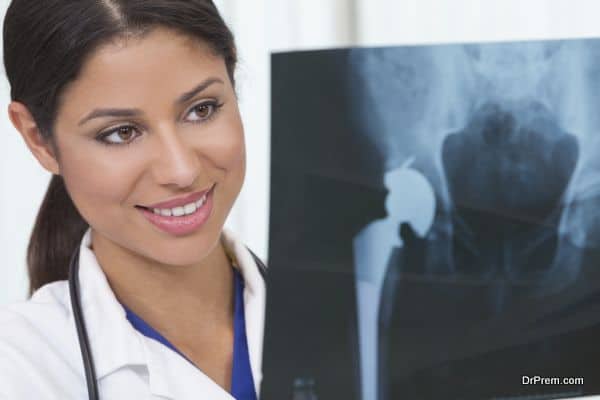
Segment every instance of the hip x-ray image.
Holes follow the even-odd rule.
[[[600,393],[600,88],[600,39],[479,44],[355,48],[273,54],[272,61],[272,169],[268,291],[264,351],[262,399],[428,400],[541,399],[576,398]]]

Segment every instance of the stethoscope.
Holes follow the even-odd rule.
[[[83,361],[89,400],[99,400],[97,380],[93,359],[81,307],[78,273],[79,269],[79,261],[80,245],[78,245],[71,257],[69,268],[69,274],[68,279],[71,302],[81,353]],[[261,274],[264,279],[266,272],[266,266],[249,248],[248,250],[253,257],[258,267]]]
[[[99,400],[97,382],[95,369],[92,354],[90,348],[89,341],[81,308],[78,273],[79,269],[79,253],[80,245],[78,245],[71,257],[69,268],[69,289],[73,313],[81,352],[83,361],[89,400]]]

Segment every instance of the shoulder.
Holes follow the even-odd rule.
[[[54,324],[59,321],[68,317],[70,310],[66,305],[66,301],[68,301],[68,294],[66,281],[61,281],[48,284],[37,290],[29,300],[19,302],[0,307],[0,342],[12,333],[21,333],[25,334],[30,333],[49,324]]]
[[[69,328],[71,320],[70,315],[70,308],[66,307],[64,300],[68,298],[66,282],[56,282],[39,289],[29,300],[0,307],[0,397],[9,395],[13,399],[30,398],[36,387],[41,388],[49,384],[53,387],[62,383],[68,374],[74,372],[72,367],[76,354],[72,344],[76,337],[76,332]]]
[[[15,334],[33,334],[36,330],[49,328],[54,325],[58,325],[68,319],[70,314],[69,300],[67,282],[65,281],[59,281],[48,284],[37,290],[29,300],[19,302],[0,307],[0,339],[0,343],[4,341]]]

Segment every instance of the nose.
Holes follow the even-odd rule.
[[[158,136],[157,144],[158,150],[154,159],[152,170],[153,175],[157,183],[164,185],[172,185],[182,189],[191,186],[202,172],[202,164],[199,156],[192,145],[186,142],[184,138],[173,129],[168,131],[163,130]]]

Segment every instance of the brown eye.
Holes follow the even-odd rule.
[[[212,106],[205,104],[203,104],[196,107],[195,108],[196,113],[200,118],[204,119],[210,116],[212,110]]]
[[[132,142],[137,136],[137,130],[134,126],[128,125],[123,125],[110,130],[103,133],[99,135],[97,139],[104,144],[111,145],[115,145],[128,144]]]
[[[125,141],[129,141],[132,137],[134,132],[132,128],[133,127],[126,126],[118,128],[117,133],[117,134],[121,140]]]
[[[188,113],[186,117],[188,121],[193,122],[203,122],[211,119],[222,105],[223,104],[217,104],[216,101],[211,101],[198,104],[192,107]]]

